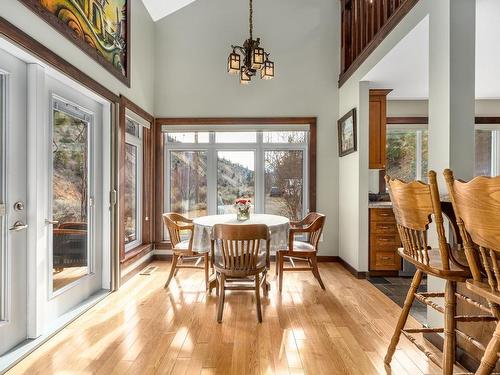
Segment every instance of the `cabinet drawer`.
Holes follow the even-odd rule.
[[[370,238],[370,244],[371,248],[375,251],[396,251],[400,246],[401,248],[401,243],[398,234],[372,234]]]
[[[380,270],[385,269],[399,269],[400,261],[400,259],[398,255],[394,252],[377,252],[373,255],[375,255],[374,264],[375,268]]]
[[[375,222],[379,221],[391,223],[396,223],[395,217],[393,212],[391,208],[373,208],[370,210],[370,214],[371,222]]]
[[[377,222],[373,222],[371,223],[370,224],[370,233],[373,234],[397,234],[398,232],[397,228],[395,223]]]

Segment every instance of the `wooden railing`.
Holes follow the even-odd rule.
[[[418,1],[419,0],[341,0],[342,13],[341,14],[342,29],[341,50],[341,72],[339,82],[340,87],[361,64]]]

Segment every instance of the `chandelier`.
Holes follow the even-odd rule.
[[[231,45],[232,51],[228,58],[228,72],[231,74],[239,74],[241,84],[249,84],[252,77],[257,75],[260,71],[260,78],[267,80],[274,78],[274,62],[269,60],[269,53],[266,53],[262,47],[260,47],[260,38],[253,40],[253,0],[249,0],[249,27],[250,37],[244,42],[243,47],[235,45]],[[243,55],[241,56],[236,52],[238,51]]]

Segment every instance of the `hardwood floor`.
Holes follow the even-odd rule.
[[[136,275],[117,292],[111,295],[67,327],[11,370],[8,374],[256,374],[418,374],[439,374],[440,370],[403,337],[400,342],[390,369],[384,369],[383,358],[400,311],[399,307],[367,281],[354,279],[339,263],[322,263],[319,268],[327,291],[322,291],[312,274],[298,272],[285,274],[282,296],[278,294],[272,270],[270,299],[262,298],[263,324],[257,324],[253,292],[228,292],[222,325],[216,322],[216,296],[205,294],[203,272],[182,269],[171,283],[169,291],[163,289],[170,263],[156,262],[159,269],[148,276]],[[418,323],[410,317],[410,324],[417,328]]]

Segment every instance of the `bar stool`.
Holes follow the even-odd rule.
[[[455,356],[456,333],[465,334],[456,330],[456,322],[461,321],[484,321],[491,320],[492,316],[471,318],[466,316],[456,316],[457,282],[464,282],[470,275],[470,271],[462,266],[456,259],[452,253],[446,238],[439,192],[435,172],[429,171],[429,185],[419,181],[407,183],[386,176],[386,182],[388,187],[399,232],[403,247],[398,250],[399,255],[417,268],[384,360],[389,366],[402,333],[423,352],[432,361],[443,369],[443,374],[452,374]],[[444,314],[444,328],[435,328],[404,329],[412,304],[415,299]],[[417,343],[411,333],[431,333],[444,333],[444,345],[442,362],[431,352],[427,351],[423,346]],[[446,281],[445,293],[417,293],[423,274],[431,275]],[[427,233],[433,217],[437,233],[439,247],[435,249],[428,246]],[[435,303],[433,298],[444,298],[445,304],[444,308]]]
[[[500,256],[500,177],[478,177],[467,183],[455,180],[452,170],[446,169],[444,174],[462,238],[468,263],[473,277],[466,281],[467,288],[473,292],[485,298],[489,303],[488,307],[478,303],[477,307],[486,311],[490,311],[496,317],[498,322],[500,298],[500,267],[498,263]],[[486,348],[476,341],[471,341],[474,345],[485,352],[482,358],[481,363],[476,373],[482,375],[490,374],[496,365],[500,348],[500,323],[497,324],[496,329],[489,343]]]

